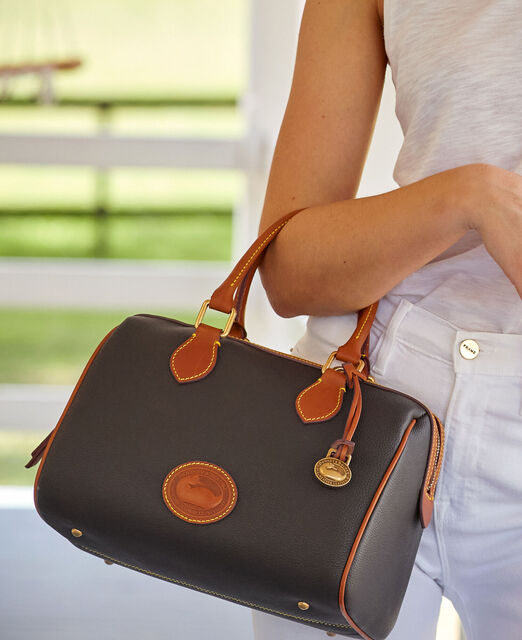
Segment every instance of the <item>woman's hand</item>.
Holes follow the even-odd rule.
[[[522,300],[522,177],[518,174],[493,165],[478,163],[461,166],[455,169],[464,180],[464,202],[466,222],[469,227],[478,230],[489,253],[502,269],[513,284]]]

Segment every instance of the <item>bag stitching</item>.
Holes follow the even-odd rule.
[[[216,352],[217,348],[216,345],[221,346],[220,342],[216,340],[213,345],[213,349],[211,355],[211,359],[207,367],[202,371],[198,373],[191,376],[185,377],[181,376],[176,369],[174,362],[175,357],[182,349],[190,344],[190,342],[196,338],[196,333],[193,333],[190,339],[187,340],[175,350],[171,357],[171,368],[176,378],[181,381],[191,380],[202,376],[210,369],[215,360]]]
[[[371,313],[371,311],[375,303],[372,303],[369,308],[365,318],[361,327],[359,331],[356,336],[356,339],[358,339]]]
[[[304,414],[301,409],[301,400],[307,392],[320,383],[323,377],[320,377],[316,382],[302,391],[300,393],[297,398],[297,405],[298,411],[301,416],[305,421],[309,422],[324,419],[334,414],[338,409],[343,400],[341,400],[342,394],[346,390],[342,387],[339,388],[337,402],[333,410],[326,414],[322,416],[310,418],[307,418]]]
[[[286,225],[287,221],[286,221],[280,225],[273,230],[257,248],[252,254],[248,260],[235,278],[229,286],[233,287],[243,272],[256,255],[264,246],[269,241],[271,237],[279,231],[282,227]]]
[[[302,617],[289,614],[273,609],[268,608],[246,601],[214,591],[205,589],[196,585],[183,581],[168,577],[161,574],[150,571],[113,558],[110,556],[101,553],[83,545],[77,546],[97,556],[111,561],[117,564],[151,576],[160,578],[170,582],[192,588],[196,590],[217,596],[272,613],[276,613],[287,617],[326,625],[346,629],[351,629],[351,626],[337,623],[332,623],[320,620]]]

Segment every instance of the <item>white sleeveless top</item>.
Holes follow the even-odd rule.
[[[401,186],[453,167],[479,162],[491,164],[522,174],[522,5],[518,0],[384,0],[384,40],[396,93],[396,113],[405,137],[393,171],[394,180]],[[380,300],[375,323],[376,329],[385,327],[403,297],[465,330],[522,334],[522,302],[514,286],[487,251],[477,230],[470,230],[451,247],[399,283]],[[319,362],[350,337],[356,325],[357,313],[339,316],[309,316],[305,334],[292,350],[295,354]]]

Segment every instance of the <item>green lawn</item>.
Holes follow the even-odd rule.
[[[0,254],[6,256],[67,257],[99,257],[131,259],[208,260],[216,261],[229,260],[231,253],[231,215],[199,215],[195,217],[184,215],[169,218],[152,216],[136,217],[110,217],[105,221],[97,221],[91,217],[63,217],[55,214],[42,216],[22,216],[0,219]]]
[[[0,309],[0,383],[35,383],[72,384],[76,381],[89,357],[103,337],[126,317],[138,313],[155,313],[192,323],[199,309],[184,312],[142,308],[125,311],[101,311],[91,312],[72,310],[46,310]],[[222,314],[208,312],[208,320],[222,322]]]
[[[244,177],[237,171],[114,170],[107,173],[102,202],[108,214],[102,221],[92,213],[96,204],[96,175],[93,170],[80,168],[19,167],[3,166],[0,170],[0,256],[96,257],[142,259],[230,260],[233,205],[240,198],[244,185]],[[2,215],[2,210],[11,211],[11,215]]]

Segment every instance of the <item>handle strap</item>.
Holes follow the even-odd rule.
[[[291,218],[306,208],[301,208],[284,215],[266,229],[253,243],[237,263],[228,277],[213,293],[208,303],[209,308],[228,314],[231,321],[234,316],[234,320],[230,332],[237,337],[246,337],[246,331],[244,327],[244,317],[250,286],[254,275],[268,246]],[[336,358],[344,362],[360,363],[363,352],[368,350],[370,331],[379,302],[375,302],[358,312],[358,321],[356,329],[348,341],[335,352]],[[212,360],[214,364],[216,355],[214,347],[219,344],[207,329],[199,327],[209,327],[201,323],[202,315],[196,329],[196,334],[205,332],[205,339],[193,341],[194,345],[198,344],[198,358],[205,343],[205,351],[211,347],[214,353]],[[213,368],[213,363],[197,374],[185,377],[176,375],[172,366],[173,373],[179,382],[198,379],[207,375]],[[180,356],[175,353],[171,360],[171,365],[175,365],[176,359],[180,360]],[[189,356],[195,347],[184,351],[184,356]],[[184,350],[189,345],[183,345]]]
[[[237,313],[231,334],[237,337],[245,338],[247,334],[244,321],[247,301],[251,283],[265,250],[280,231],[293,216],[304,210],[304,208],[291,212],[274,223],[260,235],[236,265],[227,279],[214,293],[210,300],[209,307],[228,313],[235,307]],[[350,339],[337,350],[335,357],[339,360],[345,362],[358,362],[363,354],[367,357],[369,349],[369,334],[379,302],[376,302],[358,311],[358,322],[355,330]],[[367,368],[367,376],[369,373],[369,362]],[[237,296],[233,296],[237,290]]]
[[[234,296],[236,292],[248,277],[250,268],[253,267],[254,273],[259,265],[260,259],[270,243],[287,223],[292,217],[304,209],[302,208],[291,212],[282,217],[270,226],[256,239],[238,262],[226,280],[215,290],[210,299],[209,308],[229,314],[234,307],[238,310],[234,303]]]
[[[257,266],[252,266],[249,270],[247,275],[238,290],[236,298],[236,303],[237,315],[229,335],[243,339],[247,337],[247,332],[245,326],[245,314],[249,291]],[[354,361],[358,352],[349,351],[348,342],[340,347],[334,355],[341,361]],[[354,334],[357,338],[366,323],[370,322],[370,327],[373,322],[374,314],[370,321],[368,317],[366,312],[371,306],[358,311],[358,323]],[[362,344],[360,351],[361,357],[365,359],[365,376],[370,375],[370,363],[368,359],[369,349],[369,332],[364,341],[359,339]]]

